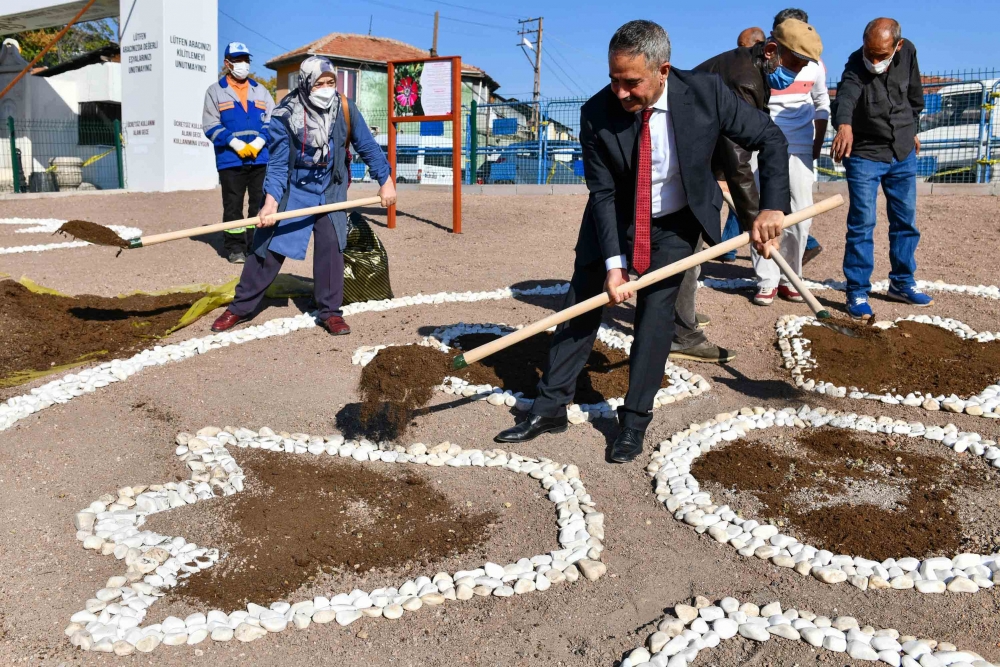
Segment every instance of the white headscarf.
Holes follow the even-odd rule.
[[[302,62],[299,69],[297,90],[285,96],[272,115],[286,119],[303,150],[311,159],[314,164],[326,164],[329,160],[329,144],[330,134],[339,114],[340,105],[335,103],[328,109],[323,109],[314,105],[309,99],[312,88],[323,73],[337,74],[332,63],[326,57],[310,56]]]

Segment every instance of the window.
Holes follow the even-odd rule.
[[[356,99],[356,94],[358,71],[349,69],[337,68],[337,91],[350,99]]]
[[[425,154],[424,163],[427,166],[450,168],[453,166],[452,155],[450,154],[431,153],[426,155]]]
[[[104,101],[100,102],[81,102],[78,129],[78,144],[83,145],[100,145],[111,146],[115,145],[115,134],[114,121],[121,121],[121,104],[117,102]]]

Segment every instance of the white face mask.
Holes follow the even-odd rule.
[[[889,68],[895,55],[898,51],[898,45],[895,51],[894,49],[893,55],[883,60],[877,64],[873,63],[862,53],[864,63],[866,68],[870,72],[876,75],[880,75],[886,72]]]
[[[239,80],[243,80],[248,77],[250,69],[249,63],[245,62],[237,62],[232,64],[231,71],[233,77]]]
[[[315,106],[322,109],[329,109],[332,105],[337,92],[336,88],[328,87],[324,87],[311,92],[309,98],[310,102]]]

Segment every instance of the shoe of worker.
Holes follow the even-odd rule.
[[[859,320],[864,320],[869,318],[874,314],[868,301],[867,294],[854,297],[848,297],[847,312],[852,319]]]
[[[766,288],[760,287],[753,298],[753,303],[760,306],[768,306],[772,304],[777,294],[778,290],[775,288]]]
[[[696,320],[698,328],[705,328],[711,324],[711,319],[706,315],[700,313],[696,313]]]
[[[232,264],[244,264],[246,260],[246,255],[242,252],[233,252],[228,255],[228,262]]]
[[[495,436],[493,441],[503,443],[520,443],[527,442],[545,433],[557,433],[566,432],[568,425],[568,419],[565,413],[556,417],[545,417],[533,414],[529,414],[525,420],[513,427],[505,430]]]
[[[735,358],[736,354],[707,341],[698,345],[680,350],[671,351],[669,354],[669,359],[680,359],[708,363],[726,363]]]
[[[638,430],[633,428],[624,427],[617,437],[612,446],[609,456],[610,460],[615,463],[627,463],[632,461],[642,453],[643,448],[644,432]]]
[[[914,285],[900,287],[890,283],[886,295],[887,298],[914,306],[919,307],[926,307],[934,304],[934,300],[922,292]]]
[[[823,247],[818,244],[814,247],[806,249],[803,254],[801,263],[803,266],[812,260],[816,257],[823,251]]]
[[[324,321],[323,325],[331,335],[346,335],[351,333],[351,329],[342,316],[333,315]]]
[[[231,328],[245,319],[244,318],[234,314],[227,309],[223,314],[216,319],[211,328],[212,331],[218,333],[223,332]]]
[[[782,298],[788,301],[798,303],[804,302],[804,299],[802,295],[792,287],[788,285],[780,285],[778,288],[778,295]]]

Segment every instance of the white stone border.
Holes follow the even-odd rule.
[[[62,377],[30,390],[27,394],[16,396],[0,404],[0,431],[4,431],[31,414],[126,379],[146,368],[184,360],[213,350],[316,327],[318,323],[313,314],[305,313],[296,316],[269,320],[261,324],[166,345],[158,345],[128,358],[109,361]],[[387,300],[370,301],[344,306],[344,316],[376,311],[386,311],[409,306],[507,299],[518,296],[556,295],[565,293],[569,285],[557,285],[550,287],[540,286],[528,289],[503,288],[487,292],[438,293],[427,295],[420,294]]]
[[[861,589],[915,589],[920,593],[971,592],[993,587],[995,573],[1000,570],[1000,552],[989,555],[964,553],[951,558],[892,558],[879,562],[859,556],[839,555],[804,544],[790,536],[782,534],[776,526],[740,517],[726,505],[715,505],[690,472],[693,461],[721,443],[735,441],[752,431],[776,426],[802,429],[825,426],[874,433],[889,433],[941,443],[957,452],[968,451],[1000,469],[1000,450],[995,441],[983,439],[978,433],[961,432],[949,423],[945,428],[883,417],[875,418],[802,405],[799,409],[743,408],[737,413],[722,413],[702,424],[695,424],[660,443],[646,471],[654,478],[656,496],[678,520],[722,543],[728,543],[744,557],[753,556],[829,584],[848,582]]]
[[[961,651],[951,643],[905,635],[892,628],[878,630],[871,626],[860,626],[855,618],[848,616],[827,617],[805,610],[789,609],[783,611],[779,602],[775,601],[761,607],[728,596],[713,604],[699,595],[693,605],[679,604],[674,607],[674,616],[667,616],[658,623],[657,630],[649,635],[645,646],[633,649],[618,667],[676,667],[691,664],[702,650],[717,647],[722,641],[740,637],[756,642],[765,642],[774,637],[797,641],[835,653],[845,653],[855,660],[880,661],[893,667],[917,667],[921,665],[952,665],[956,667],[994,667],[974,651]]]
[[[508,597],[548,588],[564,581],[576,581],[581,575],[593,582],[607,571],[601,560],[604,518],[585,489],[575,465],[565,465],[543,458],[530,458],[500,450],[466,450],[447,441],[431,447],[419,443],[407,447],[344,440],[342,435],[323,437],[300,434],[276,434],[269,428],[259,430],[206,427],[195,434],[178,434],[176,453],[191,472],[190,481],[123,488],[98,500],[74,516],[76,535],[85,548],[123,560],[128,567],[126,575],[113,577],[72,618],[64,633],[81,649],[128,655],[135,651],[150,652],[159,645],[197,644],[209,637],[216,641],[250,641],[288,628],[335,621],[343,627],[365,616],[395,619],[426,604],[436,606],[448,600],[467,600],[475,596]],[[245,476],[226,446],[259,448],[274,452],[349,457],[358,462],[406,463],[455,467],[493,467],[520,473],[539,481],[556,510],[559,549],[502,566],[491,562],[468,570],[419,577],[396,586],[295,602],[274,601],[267,608],[253,603],[233,613],[216,610],[191,614],[184,620],[170,616],[161,623],[142,627],[148,608],[168,590],[193,573],[210,567],[225,555],[214,549],[141,529],[148,515],[241,492]]]
[[[779,319],[776,324],[778,343],[785,365],[790,371],[798,388],[840,398],[877,400],[887,404],[901,404],[936,411],[942,409],[951,412],[996,419],[1000,419],[1000,381],[987,387],[977,395],[963,399],[953,394],[948,396],[917,392],[905,395],[888,393],[882,394],[869,392],[857,387],[839,387],[827,382],[804,377],[804,371],[815,369],[818,365],[809,351],[810,341],[805,330],[806,326],[820,326],[813,316],[788,316]],[[937,326],[953,333],[962,339],[989,342],[1000,340],[1000,333],[978,332],[958,320],[924,315],[910,315],[893,321],[878,322],[873,325],[886,329],[901,321],[910,321]]]
[[[512,407],[522,412],[530,411],[534,399],[524,398],[522,392],[489,385],[472,385],[459,377],[449,376],[436,389],[445,393],[463,396],[486,401],[492,405]],[[667,360],[665,373],[670,379],[670,386],[658,389],[654,399],[654,409],[694,396],[700,395],[710,390],[710,384],[700,375],[695,374]],[[458,337],[469,334],[493,334],[501,336],[521,328],[502,324],[459,324],[438,328],[418,344],[434,346],[446,352],[450,350],[449,344]],[[623,405],[625,397],[613,397],[596,404],[571,404],[567,407],[568,419],[571,424],[580,424],[600,418],[613,418],[619,406]],[[608,347],[621,350],[629,356],[633,337],[601,323],[597,339]],[[377,346],[363,346],[357,349],[352,358],[352,364],[365,366],[383,349],[390,346],[381,345]]]
[[[995,300],[1000,300],[1000,287],[993,285],[979,285],[975,286],[945,283],[941,280],[932,281],[918,280],[915,285],[921,290],[928,292],[945,292],[966,295]],[[725,279],[706,278],[698,283],[698,287],[706,287],[722,290],[733,290],[756,289],[758,284],[755,280],[743,278]],[[846,281],[827,279],[821,282],[816,282],[808,279],[803,281],[811,291],[835,290],[842,292],[846,292]],[[872,283],[872,292],[883,293],[888,292],[889,280],[883,280]]]
[[[18,229],[13,233],[43,233],[54,234],[66,220],[52,219],[12,218],[1,218],[0,225],[12,225],[29,226],[23,229]],[[69,241],[56,243],[7,247],[0,247],[0,255],[39,252],[58,249],[83,247],[93,245],[84,241]],[[125,239],[140,237],[143,231],[137,228],[115,225],[107,226]]]

